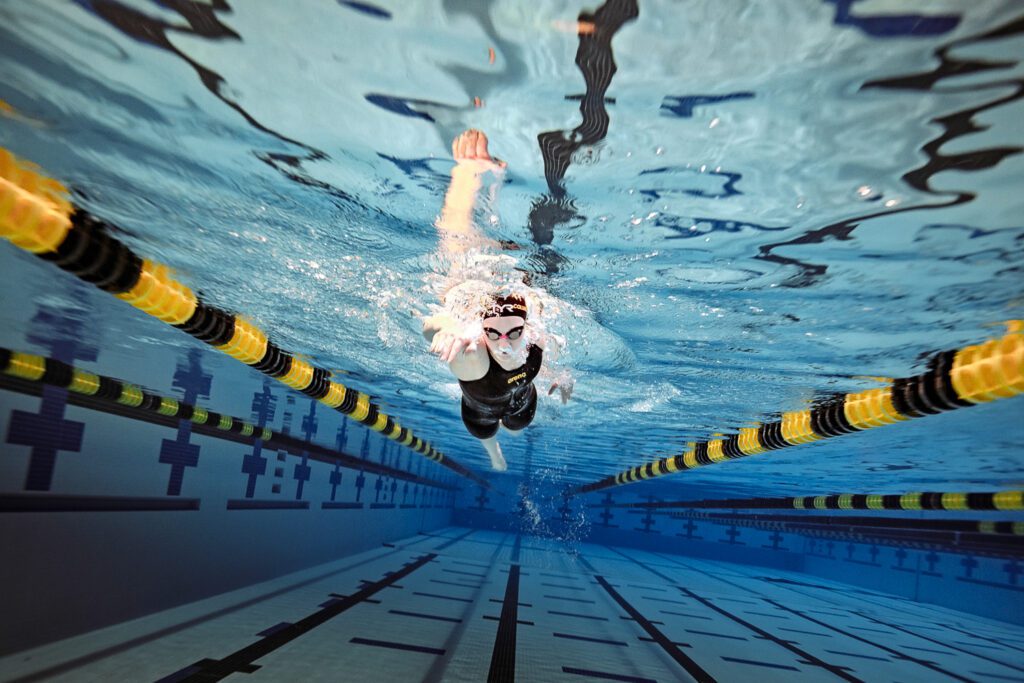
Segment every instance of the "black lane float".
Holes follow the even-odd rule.
[[[490,483],[442,453],[379,409],[369,396],[330,379],[330,371],[312,365],[275,345],[258,327],[240,317],[204,303],[187,287],[175,279],[169,267],[141,258],[109,233],[109,227],[83,210],[72,206],[65,187],[18,159],[6,149],[0,148],[0,235],[13,244],[50,262],[145,312],[185,332],[294,389],[301,392],[476,483],[488,489]]]

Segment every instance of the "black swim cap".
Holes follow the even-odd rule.
[[[516,316],[527,319],[527,309],[526,300],[521,296],[513,294],[511,295],[495,295],[490,298],[489,304],[485,306],[481,316],[484,318],[491,317]]]

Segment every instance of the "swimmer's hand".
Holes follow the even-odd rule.
[[[432,333],[430,351],[438,355],[444,362],[449,364],[461,354],[468,354],[477,350],[482,336],[482,328],[478,325],[462,326],[447,316],[439,315],[424,319],[424,334]]]
[[[488,140],[484,132],[474,129],[468,129],[454,139],[452,145],[452,153],[454,158],[459,166],[466,167],[478,173],[484,173],[488,171],[501,172],[507,167],[507,163],[491,156],[488,150]]]
[[[548,392],[548,396],[550,396],[554,393],[556,389],[559,390],[561,401],[563,405],[567,403],[571,396],[574,388],[574,379],[570,376],[566,376],[554,381],[553,381]]]
[[[446,332],[439,332],[434,338],[431,344],[431,352],[436,354],[446,363],[450,363],[456,359],[460,353],[470,354],[478,348],[479,338],[453,334]]]

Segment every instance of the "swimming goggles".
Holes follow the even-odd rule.
[[[518,340],[524,332],[524,326],[518,326],[503,334],[497,330],[490,328],[483,328],[485,333],[490,340],[497,341],[503,338],[507,338],[511,341]]]

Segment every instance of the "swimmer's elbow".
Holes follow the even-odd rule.
[[[431,342],[436,334],[444,330],[450,323],[450,319],[443,315],[436,315],[427,317],[423,320],[422,333],[427,342]]]

